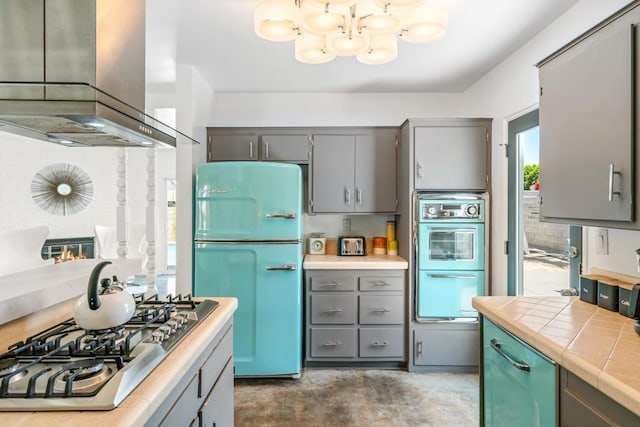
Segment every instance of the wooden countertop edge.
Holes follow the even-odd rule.
[[[220,304],[216,310],[178,345],[161,364],[152,371],[150,375],[123,400],[117,408],[109,411],[49,411],[27,412],[0,412],[0,425],[10,425],[14,427],[33,427],[45,425],[58,425],[67,427],[106,426],[143,426],[147,419],[158,409],[166,395],[165,390],[175,386],[188,369],[188,363],[184,363],[187,356],[200,353],[206,348],[210,341],[232,317],[238,305],[236,298],[224,298],[214,297]]]
[[[361,269],[380,270],[406,270],[408,267],[408,262],[402,257],[395,255],[378,255],[356,256],[320,255],[312,255],[306,254],[303,263],[303,268],[307,270],[357,270]]]
[[[518,321],[510,319],[499,310],[509,302],[493,304],[488,303],[494,298],[498,303],[499,299],[518,298],[514,297],[474,297],[472,304],[480,313],[515,336],[529,344],[609,397],[635,414],[640,416],[640,390],[623,382],[594,365],[579,354],[570,350],[565,346],[555,343],[536,330],[530,328]],[[571,299],[570,304],[578,300],[578,297],[566,297]]]

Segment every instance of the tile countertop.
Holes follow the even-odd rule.
[[[50,411],[28,412],[0,412],[0,426],[28,427],[51,425],[68,427],[105,426],[142,426],[161,404],[169,389],[175,386],[184,375],[189,367],[189,363],[185,363],[206,349],[210,341],[221,329],[232,316],[237,307],[237,298],[214,298],[221,304],[165,358],[161,364],[114,409],[109,411]],[[31,331],[36,332],[47,326],[39,312],[32,316],[26,316],[9,323],[0,325],[0,336],[4,336],[6,332],[14,336],[18,330],[23,331],[22,340]],[[69,318],[69,304],[65,303],[49,309],[48,315],[52,318]],[[49,325],[57,322],[49,320]],[[6,345],[0,351],[5,352]]]
[[[309,270],[349,270],[366,269],[377,270],[406,270],[408,267],[408,262],[400,256],[392,255],[378,255],[356,256],[321,255],[305,255],[303,264],[303,268]]]
[[[494,296],[492,297],[474,297],[472,305],[483,315],[540,351],[623,406],[640,416],[640,336],[635,333],[633,327],[634,320],[619,314],[582,301],[577,297],[518,297]]]

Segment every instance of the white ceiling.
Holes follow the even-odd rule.
[[[580,0],[429,0],[439,4],[449,10],[449,28],[444,38],[427,45],[410,44],[400,41],[398,58],[392,63],[374,66],[361,64],[354,57],[339,57],[327,64],[314,65],[304,64],[294,60],[293,42],[271,42],[259,38],[253,31],[253,9],[259,0],[151,0],[148,4],[147,29],[147,61],[149,85],[168,83],[175,78],[175,63],[195,66],[216,92],[458,92],[466,89]]]

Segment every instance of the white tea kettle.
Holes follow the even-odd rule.
[[[135,301],[132,295],[117,283],[117,277],[112,284],[111,279],[105,278],[100,281],[100,288],[98,287],[99,277],[102,270],[106,265],[111,264],[111,261],[105,261],[96,265],[91,273],[88,284],[87,294],[80,297],[76,303],[73,310],[74,314],[74,319],[78,326],[84,329],[91,330],[96,330],[112,328],[123,324],[130,320],[134,313],[135,309]]]

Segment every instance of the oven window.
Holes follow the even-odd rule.
[[[429,252],[428,256],[430,260],[448,261],[465,260],[471,261],[475,259],[474,247],[476,230],[470,229],[449,229],[447,230],[434,230],[429,233]]]

